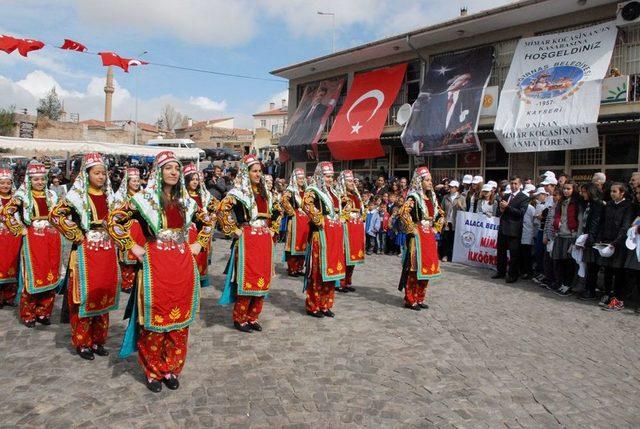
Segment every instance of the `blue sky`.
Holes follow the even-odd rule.
[[[425,1],[339,0],[184,0],[180,1],[160,0],[3,0],[0,33],[41,40],[50,45],[60,45],[65,37],[85,44],[92,51],[113,51],[125,57],[136,57],[145,50],[149,52],[142,58],[154,62],[269,78],[270,70],[325,54],[331,50],[331,18],[317,15],[318,10],[336,13],[336,48],[340,50],[393,34],[456,17],[462,5],[466,5],[471,13],[512,2],[508,0],[431,0]],[[117,88],[114,97],[114,119],[132,119],[134,114],[136,87],[139,100],[139,120],[154,123],[165,104],[172,104],[178,111],[198,120],[234,115],[237,126],[252,128],[251,114],[267,108],[270,101],[280,102],[286,95],[287,83],[246,80],[170,69],[149,65],[126,73],[116,69]],[[97,56],[67,52],[49,46],[30,54],[26,60],[15,53],[8,55],[0,51],[0,107],[13,105],[33,111],[40,96],[56,85],[68,112],[80,113],[80,119],[103,119],[105,69]]]

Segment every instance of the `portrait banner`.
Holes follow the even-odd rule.
[[[318,159],[317,143],[323,132],[328,119],[336,105],[344,84],[344,78],[329,79],[306,85],[296,110],[286,127],[284,135],[280,138],[278,146],[280,150],[285,156],[283,160],[305,161]]]
[[[614,21],[572,31],[521,39],[518,44],[500,96],[494,131],[507,153],[565,150],[588,148],[599,146],[597,124],[601,99],[602,81],[608,69],[617,34],[617,28]]]
[[[434,59],[431,63],[419,95],[412,107],[410,117],[401,135],[401,141],[407,153],[415,156],[437,155],[481,150],[477,134],[477,127],[483,100],[483,95],[489,79],[494,59],[494,49],[491,45],[450,55],[445,55]]]

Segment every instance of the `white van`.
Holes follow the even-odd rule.
[[[152,146],[156,146],[170,148],[187,148],[196,149],[197,147],[194,141],[190,139],[152,139],[147,142],[147,145]],[[206,157],[205,151],[199,148],[199,161],[203,161]]]
[[[24,156],[8,155],[0,155],[0,166],[7,168],[13,169],[17,166],[26,166],[30,159]]]

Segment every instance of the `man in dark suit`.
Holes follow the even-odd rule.
[[[287,147],[303,145],[307,146],[311,144],[313,139],[319,130],[321,122],[321,120],[329,107],[321,103],[328,91],[326,87],[320,86],[315,91],[311,102],[304,106],[297,119],[293,122],[287,135],[283,137],[283,146]]]
[[[530,199],[528,195],[520,191],[521,184],[521,180],[517,175],[510,178],[510,188],[511,194],[503,198],[499,203],[500,219],[497,246],[497,272],[492,278],[497,279],[506,277],[506,283],[512,283],[518,280],[520,260],[520,246],[523,224],[523,219]],[[507,250],[509,250],[510,257],[507,271]]]
[[[413,106],[411,116],[403,134],[403,143],[412,145],[416,154],[426,150],[446,150],[448,145],[461,144],[468,132],[473,131],[477,117],[483,88],[468,88],[472,81],[470,73],[464,73],[455,76],[447,82],[448,86],[445,91],[438,93],[421,93]]]

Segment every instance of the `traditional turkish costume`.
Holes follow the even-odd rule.
[[[195,191],[189,190],[189,196],[197,203],[199,211],[206,211],[211,217],[215,217],[215,213],[218,207],[219,201],[213,197],[203,184],[203,180],[194,164],[189,164],[184,167],[183,171],[186,185],[190,182],[192,175],[197,174],[199,178],[200,183]],[[210,258],[211,242],[207,247],[203,247],[200,252],[195,258],[199,271],[201,282],[201,286],[205,287],[209,286],[208,270]],[[189,232],[189,244],[193,244],[197,241],[198,233],[196,226],[192,222]]]
[[[306,310],[308,314],[317,317],[329,316],[333,317],[332,307],[334,302],[334,292],[336,284],[345,277],[346,268],[345,263],[343,223],[340,217],[340,198],[324,185],[324,175],[334,175],[332,162],[322,162],[317,165],[314,175],[314,185],[308,186],[304,195],[303,209],[307,214],[311,221],[310,243],[307,249],[306,266],[304,289],[307,295],[306,302]]]
[[[118,248],[119,263],[121,272],[122,284],[121,288],[123,292],[130,293],[134,285],[136,274],[139,268],[139,261],[129,250]],[[132,167],[126,169],[123,179],[119,188],[114,196],[114,205],[121,205],[128,202],[132,196],[140,191],[133,192],[129,190],[129,180],[135,178],[140,178],[140,173],[138,168]],[[136,237],[140,240],[144,240],[144,235],[139,223],[134,219],[131,228],[132,236]]]
[[[49,217],[50,222],[62,235],[73,243],[69,261],[66,295],[71,331],[71,341],[81,357],[92,360],[94,352],[105,357],[108,353],[104,347],[108,335],[109,319],[109,312],[118,308],[121,283],[121,276],[116,245],[107,232],[105,224],[114,199],[108,178],[102,189],[91,189],[89,182],[89,172],[92,167],[105,166],[102,156],[97,153],[91,153],[84,156],[82,167],[71,188],[64,198],[52,210]]]
[[[339,290],[342,292],[352,292],[356,290],[352,286],[352,277],[355,266],[364,263],[365,247],[365,225],[364,220],[366,217],[361,197],[357,189],[353,183],[354,177],[352,170],[345,170],[340,173],[338,181],[338,188],[342,201],[342,216],[344,223],[344,233],[345,261],[346,267],[345,278],[340,281],[340,286]],[[352,190],[348,189],[352,186]]]
[[[2,212],[6,226],[13,235],[22,236],[22,246],[20,255],[19,294],[19,315],[22,322],[29,327],[33,327],[36,321],[45,325],[49,325],[54,302],[56,290],[60,285],[63,279],[60,275],[60,268],[62,256],[62,247],[60,235],[56,229],[51,226],[48,220],[49,212],[57,202],[57,195],[52,191],[45,189],[41,191],[33,190],[31,184],[32,178],[46,176],[46,167],[40,162],[31,162],[27,167],[27,171],[24,182],[8,204],[4,205]]]
[[[403,258],[403,267],[398,289],[405,291],[405,307],[417,310],[428,307],[425,303],[427,287],[430,279],[441,277],[436,238],[437,229],[442,227],[442,221],[436,222],[438,217],[443,218],[437,204],[435,194],[431,190],[427,196],[422,189],[422,180],[430,174],[426,167],[420,167],[415,170],[410,189],[406,201],[400,209],[398,215],[403,228],[407,235],[406,249]]]
[[[188,234],[191,224],[195,222],[198,232],[197,242],[204,248],[208,247],[212,231],[212,221],[206,212],[199,210],[196,202],[189,198],[182,173],[178,181],[179,199],[165,205],[162,199],[162,167],[173,162],[181,165],[172,151],[163,151],[156,156],[147,186],[144,190],[132,196],[128,203],[115,208],[109,215],[108,232],[121,247],[130,250],[136,243],[144,248],[141,267],[124,316],[129,320],[119,357],[127,357],[137,349],[139,362],[146,374],[149,388],[156,392],[162,388],[158,381],[164,381],[170,389],[177,388],[177,377],[183,368],[186,358],[189,327],[195,319],[199,308],[200,281],[198,268],[188,243]],[[138,221],[144,234],[144,240],[137,241],[131,231],[132,218]],[[153,386],[159,386],[155,391]]]
[[[249,177],[249,169],[260,161],[255,156],[247,155],[243,160],[234,187],[220,203],[217,218],[225,234],[233,237],[230,256],[225,271],[226,275],[225,288],[219,302],[224,305],[234,303],[233,318],[234,326],[241,331],[262,330],[258,321],[263,305],[264,298],[268,295],[273,277],[274,249],[273,236],[279,231],[279,219],[277,203],[272,200],[271,195],[267,190],[263,175],[259,186],[252,186]]]
[[[18,264],[22,242],[22,236],[17,236],[11,233],[4,223],[0,223],[0,247],[3,255],[0,259],[0,309],[5,305],[15,306],[18,282]],[[5,195],[0,194],[0,211],[11,202],[12,196],[12,191]],[[9,180],[13,183],[13,175],[11,170],[5,169],[0,169],[0,180]]]
[[[310,220],[303,208],[303,202],[306,185],[306,178],[304,170],[296,168],[293,172],[288,186],[281,199],[281,205],[285,215],[286,229],[284,256],[287,266],[287,271],[290,276],[297,276],[304,275],[304,266],[305,256],[309,238],[310,228]],[[301,178],[305,181],[302,186],[298,186],[297,180]]]

